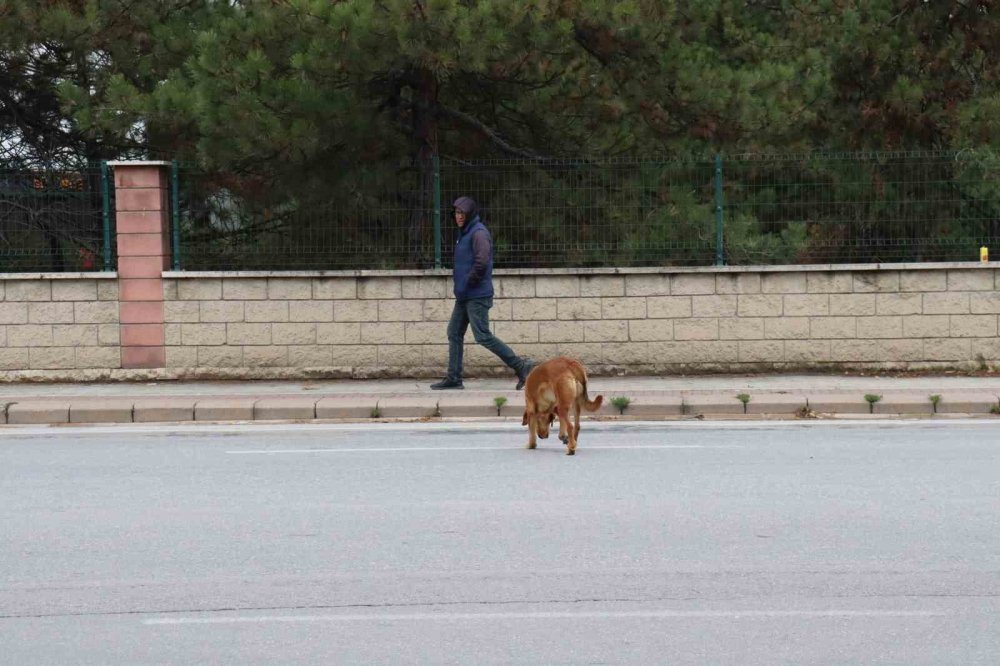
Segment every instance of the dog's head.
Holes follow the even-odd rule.
[[[533,413],[529,415],[527,409],[523,414],[522,421],[522,425],[525,426],[529,424],[529,419],[534,419],[536,424],[536,434],[541,439],[548,439],[550,426],[556,418],[553,412],[539,413]]]

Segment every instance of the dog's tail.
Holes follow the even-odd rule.
[[[594,400],[590,400],[587,393],[587,389],[586,380],[582,384],[583,388],[582,395],[584,399],[584,406],[587,411],[597,411],[601,406],[603,402],[603,395],[598,395]]]
[[[603,402],[603,395],[598,395],[594,400],[590,400],[587,391],[588,378],[585,370],[582,365],[574,361],[573,364],[573,371],[576,376],[576,379],[582,387],[582,397],[584,400],[584,408],[588,411],[597,411],[601,406]]]

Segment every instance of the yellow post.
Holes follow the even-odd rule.
[[[988,249],[985,245],[980,248],[980,261],[984,263],[989,262],[988,253]]]

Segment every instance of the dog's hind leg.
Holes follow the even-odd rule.
[[[559,439],[566,445],[572,438],[573,428],[572,423],[570,420],[570,409],[562,404],[560,403],[556,410],[559,421]]]
[[[575,455],[577,440],[580,428],[580,409],[578,403],[574,402],[567,412],[568,419],[572,413],[574,420],[567,423],[568,438],[565,442],[567,446],[567,455]]]
[[[536,449],[537,423],[537,419],[535,418],[533,405],[529,403],[526,406],[522,420],[522,425],[527,425],[529,429],[529,440],[526,448],[531,449]]]
[[[575,387],[573,378],[563,378],[555,388],[556,400],[556,411],[559,421],[560,426],[559,435],[560,439],[564,444],[568,444],[570,440],[574,438],[573,427],[571,419],[571,412],[575,396]]]

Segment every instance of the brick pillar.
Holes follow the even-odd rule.
[[[162,272],[170,266],[170,243],[168,162],[108,162],[114,169],[118,262],[121,352],[123,368],[163,368],[166,364]]]

